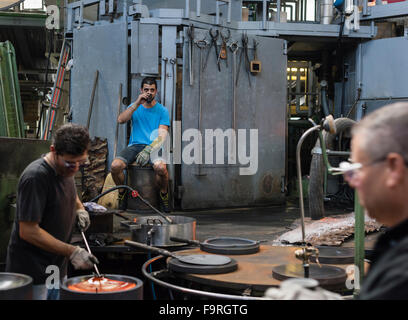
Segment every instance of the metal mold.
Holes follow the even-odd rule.
[[[177,237],[185,239],[194,240],[196,236],[196,219],[190,217],[176,216],[169,216],[173,222],[172,224],[167,223],[164,218],[157,216],[147,216],[135,218],[135,221],[121,221],[121,224],[131,230],[132,240],[133,241],[159,247],[176,246],[184,245],[182,243],[176,242],[170,240],[170,237]]]
[[[33,280],[30,276],[22,274],[5,272],[0,274],[0,300],[32,300],[32,290]]]

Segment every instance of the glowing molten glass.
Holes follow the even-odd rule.
[[[68,286],[68,289],[75,291],[84,292],[90,292],[94,293],[109,292],[123,291],[128,290],[135,287],[136,285],[135,283],[131,283],[117,280],[110,279],[105,277],[93,277],[82,281]]]

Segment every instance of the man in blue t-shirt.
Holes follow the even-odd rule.
[[[147,77],[142,80],[141,87],[141,92],[136,101],[120,114],[117,121],[122,124],[132,119],[132,128],[128,146],[118,154],[111,164],[111,169],[112,177],[116,185],[123,185],[125,178],[123,170],[130,164],[134,162],[141,166],[151,163],[155,172],[157,181],[160,189],[160,201],[161,209],[166,212],[170,212],[169,206],[168,185],[168,173],[166,164],[162,159],[153,157],[153,151],[160,149],[167,136],[170,123],[169,114],[166,108],[155,100],[157,92],[157,84],[155,79],[151,77]]]

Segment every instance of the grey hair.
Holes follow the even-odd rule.
[[[386,157],[389,153],[394,152],[400,154],[408,164],[408,102],[398,102],[380,108],[369,114],[352,128],[352,136],[358,135],[362,137],[362,148],[372,160],[379,159]]]

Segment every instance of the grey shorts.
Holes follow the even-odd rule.
[[[136,144],[127,147],[120,152],[116,157],[116,158],[120,159],[125,162],[127,166],[135,161],[137,156],[146,146],[147,145],[141,144]],[[149,159],[149,164],[152,165],[151,159]]]

